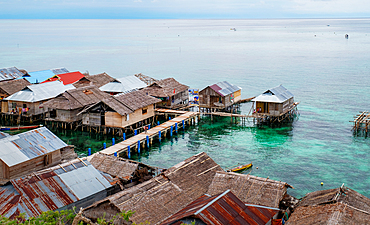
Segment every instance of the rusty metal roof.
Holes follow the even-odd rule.
[[[4,68],[0,69],[0,81],[7,80],[15,79],[23,76],[23,73],[20,71],[15,67],[12,67],[8,68]]]
[[[0,139],[1,139],[11,136],[9,134],[2,132],[0,132]]]
[[[267,207],[263,207],[255,205],[246,205],[240,200],[229,190],[214,196],[204,195],[199,198],[174,215],[162,222],[161,225],[169,225],[186,219],[190,217],[200,219],[207,225],[230,224],[238,225],[239,224],[265,224],[280,210]]]
[[[25,213],[26,217],[34,217],[40,215],[43,211],[54,210],[66,206],[87,197],[95,194],[111,186],[107,179],[86,160],[83,161],[75,160],[50,169],[21,178],[13,180],[8,185],[0,187],[0,214],[8,217],[13,218],[21,213]]]
[[[0,139],[0,146],[4,146],[0,148],[0,160],[10,167],[16,165],[34,158],[57,150],[67,146],[67,144],[60,139],[49,130],[45,127],[41,127],[33,130],[22,133],[12,136],[8,136]]]

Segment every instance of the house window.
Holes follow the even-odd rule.
[[[147,112],[148,108],[143,108],[142,111],[142,115],[147,114]]]

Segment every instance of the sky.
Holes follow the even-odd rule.
[[[245,19],[256,18],[260,19],[267,18],[366,18],[370,17],[370,0],[0,0],[0,19]]]

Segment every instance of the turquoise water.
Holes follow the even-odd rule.
[[[190,128],[174,137],[154,146],[134,159],[159,167],[169,167],[203,150],[224,168],[253,161],[253,169],[245,172],[287,182],[296,188],[289,192],[299,198],[308,192],[345,185],[370,198],[369,158],[370,144],[369,138],[353,135],[350,121],[357,112],[369,109],[370,77],[370,19],[289,19],[285,20],[0,20],[0,67],[14,66],[31,71],[61,67],[65,67],[71,71],[88,71],[92,74],[106,72],[112,76],[117,77],[141,73],[158,78],[172,77],[194,88],[203,88],[211,84],[225,80],[242,87],[242,98],[254,96],[281,83],[295,95],[300,115],[293,123],[277,127],[255,127],[252,122],[245,124],[230,124],[230,118],[219,118],[211,122],[209,118],[203,118],[198,125]],[[105,140],[109,144],[111,138],[84,134],[57,133],[67,142],[76,145],[78,150],[85,151],[90,146],[97,150]],[[250,103],[242,104],[242,113],[247,114],[251,107]],[[349,40],[343,37],[349,33]]]

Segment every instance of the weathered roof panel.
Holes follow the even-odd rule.
[[[67,90],[74,88],[72,85],[62,85],[64,84],[58,81],[53,81],[55,82],[49,82],[41,84],[33,85],[28,86],[22,90],[12,95],[8,96],[5,100],[17,101],[28,102],[36,102],[53,98]]]
[[[262,94],[253,99],[252,101],[257,102],[267,102],[278,103],[282,103],[291,98],[295,96],[294,95],[281,85],[280,86],[270,89],[266,91]]]
[[[0,159],[6,164],[10,167],[26,161],[44,154],[52,152],[67,146],[67,144],[60,139],[49,130],[45,126],[37,129],[0,139],[0,146],[7,146],[4,148],[0,148]]]
[[[103,175],[99,172],[87,161],[84,162],[88,165],[87,166],[76,169],[66,173],[62,173],[58,174],[63,181],[74,193],[79,199],[82,199],[93,194],[101,191],[111,186],[111,185]],[[83,176],[80,175],[83,174]]]
[[[40,215],[43,211],[54,210],[68,205],[89,196],[93,195],[102,190],[101,185],[105,189],[112,186],[87,160],[82,161],[75,160],[64,164],[44,170],[22,178],[16,179],[11,181],[11,185],[0,187],[0,214],[11,218],[25,212],[27,218],[32,216],[34,217]]]
[[[237,91],[241,90],[241,88],[235,85],[231,84],[226,81],[222,81],[224,82],[219,82],[215,84],[210,86],[210,88],[211,88],[223,97],[233,93]]]
[[[249,205],[247,206],[231,192],[228,190],[220,194],[213,196],[204,195],[191,203],[184,208],[160,224],[163,225],[168,225],[188,217],[201,219],[205,223],[209,225],[228,224],[259,224],[264,225],[280,210],[263,207],[256,205]]]
[[[5,138],[11,135],[8,134],[3,132],[2,132],[0,132],[0,139]]]
[[[23,76],[23,73],[20,71],[15,67],[12,67],[8,68],[4,68],[0,69],[0,81],[7,80],[15,79]]]
[[[1,89],[9,95],[11,95],[23,89],[29,85],[31,85],[31,83],[27,81],[27,80],[23,78],[24,79],[9,80],[0,82],[0,89]]]

